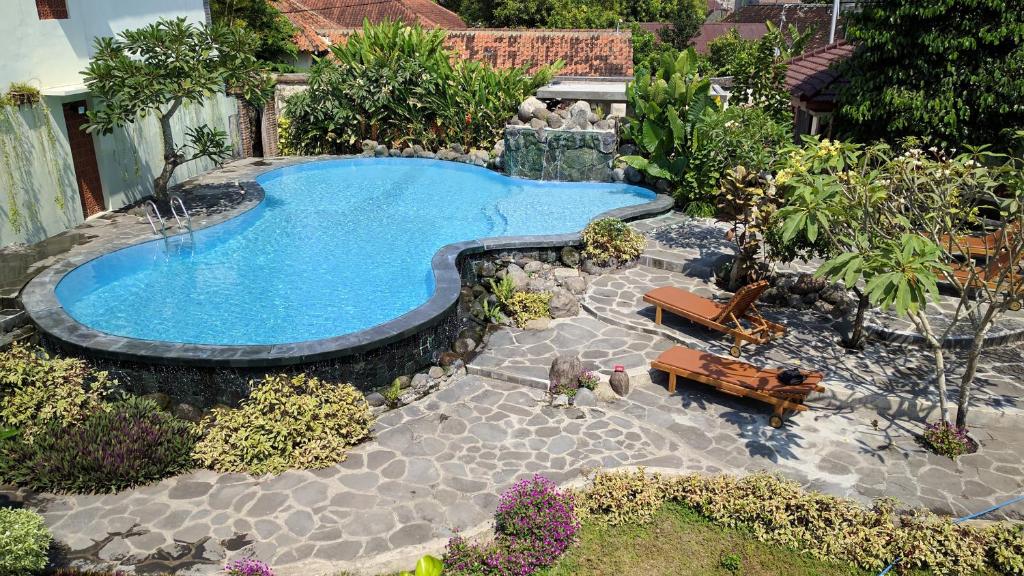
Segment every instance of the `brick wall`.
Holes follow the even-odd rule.
[[[53,19],[68,19],[67,0],[36,0],[37,13],[40,20]]]

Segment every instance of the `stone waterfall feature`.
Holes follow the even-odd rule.
[[[508,176],[542,180],[571,181],[610,181],[614,179],[613,163],[618,145],[617,120],[614,116],[606,118],[591,109],[587,102],[579,101],[567,108],[561,108],[551,111],[542,101],[531,97],[520,106],[518,115],[505,127],[503,165]]]

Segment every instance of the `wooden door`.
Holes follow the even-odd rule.
[[[85,112],[87,108],[87,102],[83,100],[64,104],[63,109],[70,148],[84,216],[89,217],[104,210],[104,200],[93,138],[91,134],[86,133],[82,128],[88,121]]]

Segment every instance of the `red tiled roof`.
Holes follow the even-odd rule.
[[[708,43],[715,39],[728,34],[732,29],[736,29],[741,38],[748,40],[755,40],[764,36],[767,32],[767,26],[762,23],[743,23],[718,22],[714,23],[706,23],[702,25],[698,35],[691,40],[696,51],[700,53],[707,53],[708,47]]]
[[[828,39],[831,23],[832,5],[817,5],[785,3],[785,4],[760,4],[745,6],[731,13],[724,18],[722,22],[743,23],[760,23],[771,22],[785,31],[789,24],[794,24],[802,31],[814,27],[814,33],[804,51],[812,51],[825,47],[828,43]],[[843,18],[840,17],[837,27],[836,39],[844,38],[843,27]]]
[[[629,31],[604,30],[508,29],[470,29],[447,32],[445,47],[456,53],[459,58],[483,62],[498,68],[525,66],[532,72],[540,66],[562,60],[566,65],[557,73],[562,76],[593,77],[625,77],[633,75],[633,60],[632,37]],[[334,43],[344,42],[356,29],[321,31]]]
[[[451,30],[466,29],[466,23],[456,14],[430,0],[274,0],[275,5],[283,14],[303,29],[301,22],[305,23],[313,17],[326,22],[326,28],[357,28],[363,25],[364,20],[377,23],[387,20],[404,22],[408,24],[419,24],[427,28],[443,28]]]
[[[838,86],[844,82],[835,68],[836,64],[848,58],[853,54],[854,46],[844,40],[789,60],[786,78],[786,86],[793,98],[805,103],[808,109],[826,111],[833,109]]]

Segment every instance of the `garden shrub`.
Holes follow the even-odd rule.
[[[954,459],[958,456],[968,453],[973,446],[973,442],[968,436],[968,430],[964,428],[959,428],[952,424],[941,421],[927,426],[923,435],[924,442],[938,454]]]
[[[104,398],[110,394],[116,383],[108,378],[107,372],[93,371],[84,360],[69,358],[52,358],[42,349],[14,343],[11,348],[0,353],[0,426],[18,429],[20,438],[31,439],[38,429],[53,421],[65,426],[79,422],[102,407]]]
[[[33,511],[21,509],[0,508],[0,576],[22,576],[41,572],[46,567],[49,548],[52,538],[41,516]]]
[[[1005,527],[983,530],[961,524],[925,511],[898,512],[895,501],[884,498],[868,509],[850,500],[804,490],[796,483],[765,473],[752,474],[746,477],[689,475],[672,478],[646,474],[641,471],[595,475],[591,486],[578,492],[575,500],[581,515],[608,524],[648,522],[665,502],[672,501],[684,504],[719,525],[747,530],[760,541],[801,550],[819,559],[848,562],[863,569],[878,571],[899,556],[901,570],[916,568],[927,569],[937,574],[972,575],[984,566],[987,558],[995,567],[1012,566],[1023,559],[1024,545],[1018,540],[1024,533],[1019,529]]]
[[[474,544],[460,537],[451,538],[447,546],[444,562],[446,576],[483,576],[528,575],[554,563],[575,540],[579,527],[572,495],[561,491],[552,481],[537,474],[532,478],[519,481],[501,495],[495,515],[495,540],[485,544]]]
[[[1024,576],[1024,524],[995,524],[985,529],[985,540],[987,544],[987,558],[990,565],[1004,574],[1015,576]]]
[[[264,562],[250,558],[243,558],[228,562],[225,566],[224,570],[228,576],[275,576],[269,565]]]
[[[606,218],[589,223],[582,233],[582,240],[584,245],[583,254],[585,258],[593,259],[597,264],[623,263],[639,258],[646,246],[646,238],[640,233],[635,231],[622,221],[614,218]]]
[[[166,413],[150,400],[132,398],[122,402],[112,403],[106,409],[92,413],[79,423],[67,426],[55,421],[39,431],[30,439],[17,439],[0,444],[0,479],[39,491],[90,493],[113,492],[158,480],[189,470],[191,466],[191,452],[195,443],[193,426]]]
[[[550,317],[550,306],[551,294],[547,292],[537,292],[515,291],[507,301],[503,302],[507,312],[516,322],[517,326],[524,327],[530,320]]]
[[[200,424],[201,438],[194,451],[197,463],[222,472],[249,472],[255,474],[278,473],[291,468],[322,468],[344,461],[348,448],[368,438],[373,419],[364,395],[350,385],[329,383],[303,375],[292,376],[274,375],[252,383],[252,392],[237,409],[220,408],[213,410]]]
[[[395,147],[421,145],[429,149],[456,143],[466,147],[490,148],[500,137],[505,124],[525,98],[549,81],[560,64],[541,68],[531,76],[522,68],[500,70],[475,62],[452,58],[444,45],[445,31],[385,22],[377,25],[365,24],[361,32],[352,34],[345,43],[332,47],[332,57],[319,60],[310,70],[309,89],[289,98],[285,112],[284,139],[290,151],[299,154],[341,153],[358,151],[361,140],[370,139]]]

